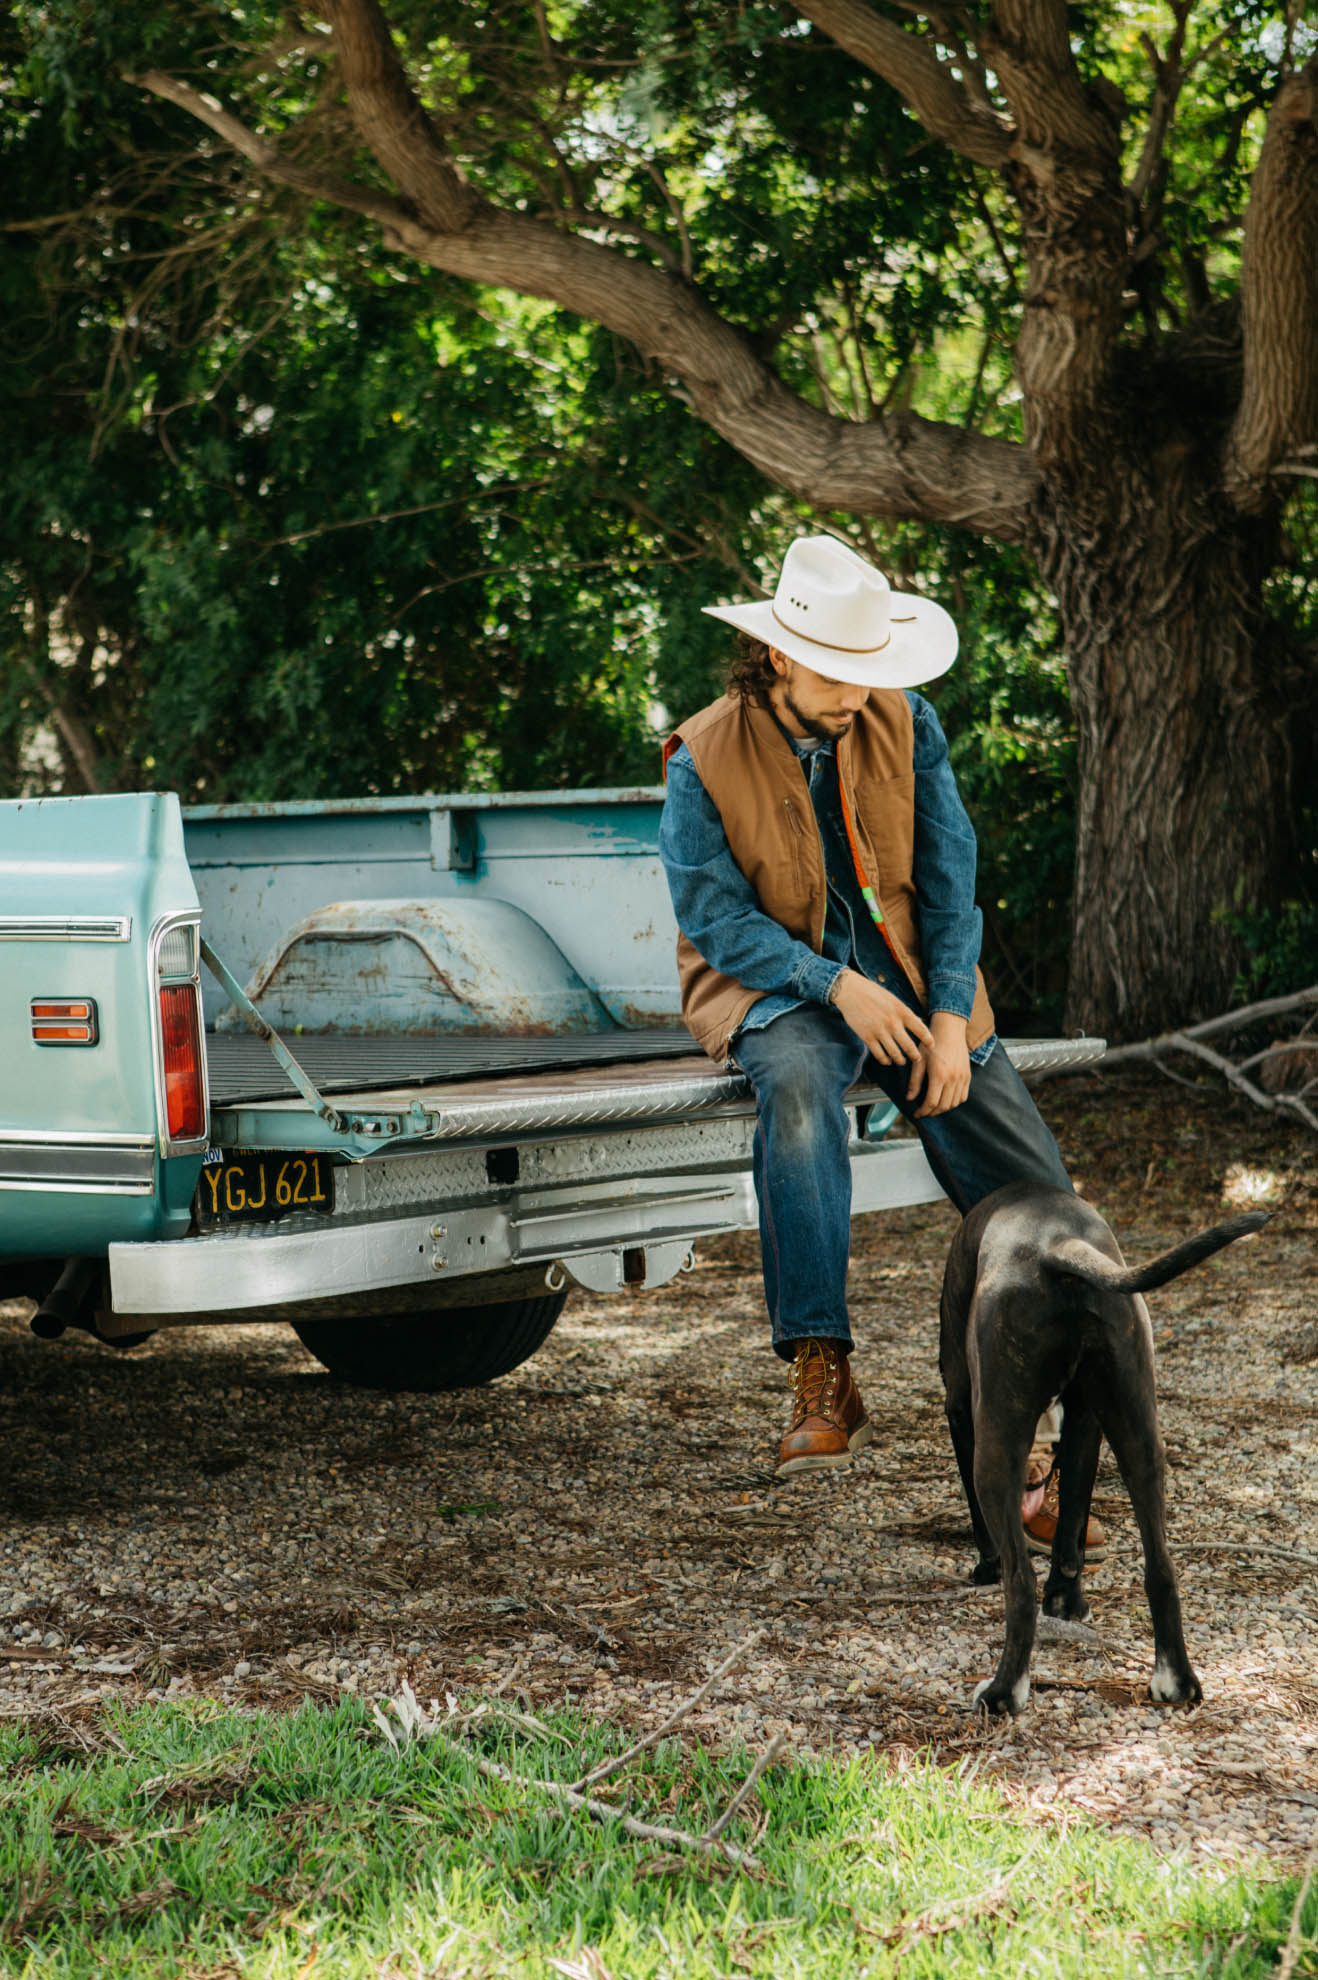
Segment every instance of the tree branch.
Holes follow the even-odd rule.
[[[289,159],[274,146],[237,120],[212,96],[160,71],[150,70],[138,74],[126,73],[124,80],[182,108],[213,131],[260,170],[264,176],[289,185],[316,199],[322,199],[387,224],[406,218],[406,210],[397,200],[334,174],[309,170]]]
[[[1282,459],[1303,453],[1318,437],[1318,58],[1281,84],[1268,119],[1246,217],[1241,281],[1244,348],[1244,380],[1241,400],[1226,450],[1224,481],[1228,497],[1242,513],[1261,513],[1278,495],[1269,477]]]
[[[1154,75],[1154,90],[1140,158],[1129,187],[1132,199],[1141,210],[1148,203],[1152,211],[1145,215],[1145,231],[1150,231],[1155,224],[1166,180],[1165,143],[1173,120],[1179,96],[1189,70],[1182,60],[1192,0],[1177,0],[1173,7],[1174,26],[1166,56],[1162,58],[1148,35],[1140,35]]]
[[[484,203],[449,159],[440,136],[413,91],[395,49],[388,23],[377,0],[321,0],[320,10],[330,24],[354,122],[364,142],[390,178],[413,204],[421,222],[444,232],[459,232],[476,219]]]
[[[386,245],[453,276],[545,299],[602,324],[630,342],[683,391],[693,410],[770,479],[816,506],[959,524],[1006,541],[1021,540],[1038,485],[1037,469],[1024,448],[905,413],[863,424],[824,414],[787,389],[738,329],[712,309],[692,284],[676,273],[526,214],[499,209],[463,184],[453,229],[423,217],[422,200],[433,212],[439,201],[433,155],[419,168],[405,155],[416,129],[414,98],[397,77],[379,79],[386,60],[367,61],[360,53],[345,64],[354,116],[382,163],[404,157],[400,184],[409,204],[331,175],[304,171],[204,94],[153,71],[139,79],[145,87],[188,110],[267,175],[382,222]],[[361,29],[382,21],[375,0],[334,0],[335,47],[358,46]],[[360,110],[353,98],[360,87],[368,100]],[[428,145],[439,142],[427,121]]]
[[[994,69],[1018,129],[1008,176],[1018,203],[1028,273],[1023,321],[1017,347],[1017,370],[1023,392],[1026,436],[1039,466],[1091,473],[1094,415],[1101,408],[1125,317],[1123,301],[1128,271],[1126,204],[1120,176],[1120,127],[1125,105],[1121,92],[1103,80],[1089,86],[1082,80],[1071,49],[1065,0],[992,0],[992,29],[980,37],[980,48]]]
[[[1008,163],[1015,136],[1009,120],[983,105],[944,64],[929,39],[906,30],[881,15],[864,0],[797,0],[798,11],[860,62],[895,88],[930,133],[973,161],[999,170]]]
[[[1199,1059],[1221,1073],[1230,1086],[1262,1110],[1299,1119],[1318,1132],[1318,1116],[1306,1103],[1305,1094],[1266,1093],[1245,1074],[1270,1054],[1265,1052],[1235,1063],[1203,1042],[1209,1037],[1225,1032],[1240,1032],[1255,1023],[1281,1015],[1318,1006],[1318,986],[1312,986],[1288,996],[1264,1000],[1184,1029],[1109,1051],[1103,1060],[1104,1070],[1116,1065],[1144,1061],[1175,1078],[1161,1062],[1164,1053],[1179,1052]],[[1276,1048],[1279,1055],[1295,1046]]]
[[[1105,153],[1114,143],[1113,119],[1109,107],[1100,108],[1096,94],[1085,86],[1074,60],[1066,0],[993,0],[991,33],[981,37],[981,47],[998,77],[1019,131],[1018,156],[1024,148]]]

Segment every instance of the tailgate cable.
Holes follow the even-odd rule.
[[[206,965],[239,1009],[253,1030],[264,1040],[295,1087],[315,1113],[334,1133],[343,1134],[346,1126],[344,1119],[319,1092],[308,1074],[222,961],[202,937],[200,941],[200,953]]]

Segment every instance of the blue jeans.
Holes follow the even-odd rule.
[[[846,1289],[850,1242],[851,1171],[844,1094],[859,1078],[879,1086],[909,1120],[920,1103],[904,1098],[910,1069],[881,1066],[833,1007],[810,1003],[785,1013],[763,1029],[742,1032],[734,1043],[735,1059],[753,1082],[759,1112],[753,1151],[753,1175],[759,1209],[764,1282],[776,1353],[788,1360],[803,1338],[831,1338],[851,1348]],[[972,1064],[969,1096],[960,1108],[914,1123],[935,1176],[962,1215],[993,1190],[1010,1182],[1032,1180],[1072,1189],[1055,1141],[1000,1043],[982,1065]]]

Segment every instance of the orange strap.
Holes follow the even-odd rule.
[[[878,928],[894,960],[906,976],[906,967],[891,938],[883,911],[873,888],[868,881],[860,857],[839,763],[838,767],[838,785],[843,819],[858,885],[875,924]]]

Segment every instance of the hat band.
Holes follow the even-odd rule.
[[[840,645],[835,642],[816,639],[800,631],[783,620],[777,612],[776,604],[771,606],[772,615],[775,621],[794,637],[827,650],[858,655],[867,655],[883,651],[891,641],[891,632],[877,645],[859,648]]]

